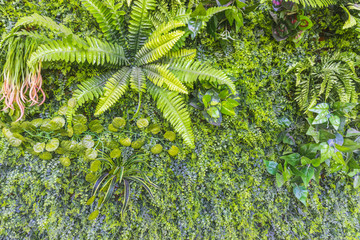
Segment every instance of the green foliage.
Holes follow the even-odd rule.
[[[345,128],[350,124],[349,117],[354,114],[352,110],[357,104],[337,102],[332,105],[330,110],[328,103],[321,103],[308,110],[317,114],[315,118],[307,118],[310,126],[305,134],[312,136],[313,141],[300,146],[298,152],[285,155],[279,158],[285,161],[282,164],[271,161],[265,161],[267,171],[271,174],[276,176],[276,182],[278,187],[282,187],[285,183],[292,182],[294,185],[293,193],[305,206],[308,193],[308,188],[311,180],[318,183],[328,175],[340,171],[351,177],[356,176],[354,180],[354,187],[357,187],[357,174],[360,172],[360,167],[357,154],[360,144],[358,143],[360,132],[352,128]],[[287,143],[285,136],[284,134],[278,139],[282,142]],[[354,142],[351,138],[356,138]]]
[[[295,70],[297,93],[296,101],[297,101],[301,109],[307,112],[311,108],[315,106],[319,101],[326,101],[331,100],[332,102],[339,101],[345,103],[350,102],[357,103],[358,99],[356,91],[356,85],[359,81],[355,68],[359,62],[357,54],[352,53],[348,53],[332,52],[334,53],[329,53],[318,60],[314,57],[309,57],[289,68],[288,72]]]
[[[36,52],[32,54],[29,62],[30,66],[44,62],[59,62],[57,61],[84,63],[117,69],[114,73],[107,73],[98,77],[94,77],[80,85],[75,97],[78,105],[68,111],[68,120],[71,124],[71,115],[75,112],[76,108],[88,100],[101,96],[94,115],[99,115],[105,112],[119,100],[128,90],[128,84],[133,91],[139,92],[139,104],[134,116],[138,114],[141,103],[141,94],[146,91],[147,87],[151,88],[151,95],[160,100],[159,94],[164,95],[163,98],[170,98],[166,102],[172,105],[167,107],[162,103],[158,104],[166,119],[170,121],[178,132],[182,135],[187,145],[194,148],[194,142],[190,119],[181,97],[177,97],[175,104],[174,98],[178,94],[170,96],[170,92],[176,92],[184,94],[188,93],[186,85],[191,85],[197,80],[221,84],[225,84],[235,93],[235,87],[231,80],[222,72],[211,67],[189,59],[188,51],[174,51],[174,47],[182,37],[186,35],[184,31],[175,29],[186,25],[176,20],[163,21],[156,30],[152,31],[152,24],[148,17],[151,11],[155,9],[155,2],[151,0],[135,1],[130,13],[129,34],[126,40],[127,44],[119,40],[119,44],[104,41],[94,38],[87,38],[85,42],[76,35],[69,33],[60,40],[56,40],[43,44],[37,48]],[[124,20],[123,15],[119,15],[115,9],[119,8],[112,5],[114,9],[109,8],[106,3],[101,3],[96,0],[83,0],[83,4],[93,14],[105,36],[110,41],[115,40],[114,36],[123,34],[116,27],[115,18],[120,17]],[[197,20],[207,22],[214,13],[225,10],[224,8],[211,8],[206,11],[204,16],[198,17],[195,10]],[[32,24],[38,24],[38,27],[44,27],[42,23],[44,18],[38,15],[32,15]],[[159,91],[147,85],[152,83],[159,87],[164,87],[166,91]],[[104,77],[109,77],[101,91]],[[172,72],[170,66],[174,67]]]
[[[151,197],[153,197],[151,187],[157,188],[157,186],[149,180],[149,179],[143,172],[136,168],[138,164],[142,163],[146,164],[143,159],[140,155],[136,155],[128,159],[124,159],[118,155],[113,157],[109,157],[105,155],[103,158],[99,158],[93,162],[102,164],[107,170],[103,171],[99,176],[99,178],[95,181],[92,193],[92,197],[87,201],[87,205],[91,205],[95,200],[97,195],[99,197],[95,211],[91,213],[88,219],[92,220],[96,219],[98,215],[101,208],[110,200],[114,193],[115,189],[121,187],[123,184],[123,204],[120,212],[124,212],[127,206],[130,199],[130,182],[134,181],[139,183],[147,190]],[[96,172],[98,171],[99,167],[94,168],[92,163],[91,170],[91,171]]]

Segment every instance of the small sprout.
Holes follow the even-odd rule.
[[[161,153],[163,149],[162,145],[158,144],[157,144],[151,148],[151,151],[153,154],[157,154]]]
[[[93,196],[87,201],[86,205],[90,205],[94,202],[95,198],[95,196]]]
[[[173,145],[168,151],[169,155],[173,157],[177,155],[179,152],[179,148],[178,147]]]
[[[90,214],[88,218],[88,220],[94,220],[98,217],[99,213],[99,210],[96,210]]]
[[[149,125],[149,121],[147,119],[143,118],[142,119],[138,119],[136,125],[137,123],[138,128],[145,128]]]
[[[127,138],[120,139],[120,141],[119,141],[121,145],[127,147],[131,146],[132,141],[131,140],[128,136]]]
[[[61,164],[65,167],[67,167],[71,165],[71,161],[69,157],[61,157],[59,160]]]
[[[176,137],[176,134],[172,131],[167,131],[166,133],[165,131],[164,138],[170,141],[174,141]]]

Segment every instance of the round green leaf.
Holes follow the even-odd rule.
[[[74,125],[79,124],[84,124],[84,126],[87,122],[87,118],[82,114],[79,114],[75,116],[74,115],[73,122]]]
[[[163,149],[162,145],[158,144],[157,144],[151,148],[151,151],[153,154],[157,154],[161,153]]]
[[[36,153],[40,153],[44,151],[46,143],[45,145],[45,143],[41,143],[40,142],[36,143],[33,147],[33,149]]]
[[[156,124],[151,124],[149,127],[149,131],[154,134],[158,134],[161,130],[161,129],[160,125]]]
[[[112,123],[113,127],[117,128],[121,128],[125,126],[126,124],[126,120],[124,118],[120,117],[117,117],[113,119]]]
[[[172,131],[167,131],[166,133],[165,131],[164,138],[170,141],[174,141],[176,137],[176,134]]]
[[[114,124],[109,124],[108,129],[110,132],[116,132],[119,130],[112,125]]]
[[[145,141],[143,139],[139,139],[137,140],[133,142],[132,142],[131,146],[135,149],[139,149],[144,145]]]
[[[67,167],[71,165],[71,161],[69,157],[61,157],[59,160],[61,164],[65,167]]]
[[[60,128],[64,127],[65,123],[65,119],[62,117],[56,117],[51,120],[51,125],[52,123],[55,127],[56,125],[56,130],[60,129]]]
[[[91,183],[96,181],[97,178],[95,174],[91,173],[88,173],[85,178],[86,181]]]
[[[74,134],[79,135],[87,130],[87,126],[83,124],[79,123],[77,125],[76,123],[73,127]]]
[[[92,136],[91,135],[87,135],[83,137],[82,141],[82,145],[86,148],[92,148],[95,144],[96,143],[92,140]]]
[[[87,201],[86,205],[90,205],[94,202],[95,198],[95,196],[93,196]]]
[[[85,158],[89,160],[93,160],[97,158],[97,151],[91,148],[89,148],[85,150]]]
[[[113,150],[112,150],[110,154],[110,157],[113,158],[117,158],[121,156],[121,150],[117,148]]]
[[[60,109],[58,111],[59,116],[60,115],[64,115],[64,117],[67,113],[68,107],[67,106],[64,106],[60,107]]]
[[[90,166],[90,170],[93,172],[95,172],[99,170],[101,166],[101,161],[97,160],[96,160],[92,162]]]
[[[142,119],[138,119],[136,125],[137,123],[137,127],[140,128],[145,128],[149,125],[149,121],[147,119],[143,118]]]
[[[120,139],[120,144],[123,146],[127,146],[125,147],[131,146],[132,141],[131,140],[128,136],[127,138]]]
[[[177,155],[179,152],[179,148],[176,146],[172,146],[168,151],[169,155],[173,157]]]
[[[60,142],[59,139],[55,138],[52,139],[47,143],[45,148],[47,149],[45,150],[51,152],[56,150],[59,146]]]
[[[72,98],[68,100],[67,106],[71,108],[74,108],[76,105],[76,99],[74,98]]]

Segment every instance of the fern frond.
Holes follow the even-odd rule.
[[[181,22],[177,21],[168,21],[170,22],[165,22],[156,28],[156,30],[152,32],[152,33],[149,37],[148,41],[149,41],[162,35],[162,34],[166,34],[175,29],[179,27],[181,27],[185,26],[185,24]]]
[[[117,17],[113,15],[113,11],[105,4],[104,3],[97,0],[81,0],[82,3],[87,10],[91,13],[98,23],[101,30],[108,41],[109,41],[119,40],[114,37],[120,34],[117,32],[116,25],[114,20]],[[124,39],[122,39],[123,41],[121,42],[125,43]]]
[[[165,83],[165,84],[169,90],[186,94],[188,94],[187,88],[177,79],[175,75],[168,70],[165,66],[162,66],[158,64],[151,64],[143,67],[146,74],[149,79],[156,85],[160,87]]]
[[[171,32],[152,39],[145,44],[136,55],[137,61],[137,63],[141,65],[150,63],[155,61],[167,54],[181,37],[184,33],[184,31],[176,30],[178,31]]]
[[[149,83],[148,88],[149,92],[152,96],[157,102],[157,106],[163,113],[165,119],[169,121],[177,132],[183,137],[184,141],[189,147],[193,148],[195,147],[194,142],[194,137],[192,129],[191,124],[190,116],[187,110],[185,102],[183,98],[180,94],[174,92],[170,92],[162,89],[158,87],[153,84]]]
[[[212,17],[216,14],[220,12],[221,12],[232,9],[236,9],[236,8],[231,6],[229,7],[212,7],[206,10],[206,15],[204,16],[198,16],[199,19],[205,22],[208,22],[211,18]]]
[[[130,83],[131,88],[138,92],[146,92],[146,79],[144,73],[141,68],[137,67],[133,67],[132,70],[131,74]]]
[[[101,97],[96,109],[95,114],[95,115],[99,115],[101,114],[110,108],[125,92],[128,88],[128,85],[131,72],[131,68],[125,67],[123,67],[109,79],[105,85],[104,89],[104,93],[102,97]]]
[[[181,59],[177,59],[169,64],[168,69],[175,74],[181,82],[186,83],[193,83],[197,80],[204,81],[208,81],[219,84],[224,84],[228,86],[233,93],[236,93],[236,89],[234,83],[227,77],[225,73],[219,70],[213,68],[207,64],[192,60]]]
[[[94,99],[98,98],[102,95],[103,91],[103,88],[108,79],[109,79],[113,76],[114,72],[107,72],[107,73],[97,76],[95,76],[83,82],[82,82],[78,85],[78,89],[75,90],[73,96],[76,100],[76,108],[82,106],[85,102],[94,100]]]
[[[196,55],[196,49],[179,49],[181,50],[169,52],[166,56],[168,58],[173,59],[180,58],[184,58],[188,60],[189,60],[193,59]]]
[[[86,60],[89,64],[98,65],[103,65],[107,63],[118,66],[124,64],[126,60],[123,48],[116,44],[106,43],[94,38],[87,38],[88,47],[84,48],[76,46],[71,43],[67,41],[56,40],[51,42],[47,44],[40,45],[36,51],[31,56],[29,61],[29,65],[32,66],[38,62],[51,61],[59,61],[84,63]]]
[[[68,28],[61,24],[58,24],[50,18],[45,16],[42,16],[36,13],[32,15],[24,17],[18,20],[18,21],[12,31],[12,32],[16,32],[17,31],[22,27],[27,26],[31,26],[42,27],[52,31],[58,32],[63,34],[68,35],[72,34],[72,31]]]
[[[318,7],[322,8],[323,7],[327,7],[331,5],[335,4],[339,2],[338,0],[291,0],[292,2],[303,5],[304,6],[308,5],[312,7]]]
[[[134,2],[134,5],[130,14],[130,18],[131,18],[129,26],[129,37],[128,35],[130,49],[135,53],[144,45],[147,38],[150,33],[151,23],[148,17],[150,11],[155,9],[156,3],[154,0],[138,0]]]

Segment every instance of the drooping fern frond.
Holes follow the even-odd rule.
[[[157,102],[157,107],[162,111],[165,118],[167,120],[172,124],[174,128],[183,138],[185,143],[189,146],[193,148],[194,146],[194,137],[193,132],[191,127],[191,123],[190,116],[186,108],[185,102],[183,98],[180,94],[173,92],[169,92],[158,87],[150,83],[149,83],[148,89],[150,93]]]
[[[188,94],[187,88],[179,81],[174,74],[169,71],[166,67],[158,64],[152,64],[144,66],[144,70],[145,70],[148,77],[154,84],[160,87],[164,84],[166,85],[169,90],[181,93]]]
[[[127,90],[131,72],[131,68],[127,67],[122,67],[119,71],[112,76],[107,82],[104,89],[104,93],[102,97],[101,97],[96,109],[95,114],[96,115],[102,114],[104,112],[112,106],[125,92]]]
[[[161,36],[162,34],[166,34],[171,31],[177,28],[185,26],[185,24],[179,21],[166,21],[156,28],[156,30],[152,32],[148,39],[149,41],[153,39],[154,38]]]
[[[145,44],[136,55],[137,60],[138,64],[142,64],[140,65],[151,63],[161,58],[168,53],[169,53],[172,48],[181,37],[184,33],[184,31],[177,30],[170,33],[168,33],[152,39]]]
[[[66,35],[72,34],[72,31],[68,28],[63,25],[64,24],[59,24],[54,21],[50,18],[45,16],[42,16],[36,13],[33,15],[21,18],[16,24],[14,28],[13,27],[12,32],[18,31],[21,27],[27,26],[31,26],[40,27],[56,32],[62,33]]]
[[[146,92],[146,80],[145,75],[141,68],[135,66],[132,69],[130,81],[130,85],[132,89],[133,89],[137,92]]]
[[[136,0],[130,14],[129,34],[128,38],[129,40],[129,45],[131,52],[135,53],[144,45],[150,33],[151,26],[152,26],[150,21],[148,17],[150,11],[155,9],[156,3],[154,0]]]
[[[182,59],[177,59],[169,63],[168,69],[175,74],[181,82],[186,83],[193,83],[197,80],[204,81],[208,81],[219,84],[223,85],[224,84],[228,86],[234,94],[236,90],[234,83],[227,77],[225,73],[212,67],[207,64],[192,60]]]
[[[116,27],[117,26],[115,21],[116,17],[113,12],[111,8],[110,8],[104,3],[97,0],[81,0],[82,3],[87,10],[91,13],[98,23],[101,30],[108,41],[113,41],[117,40],[116,37],[120,35]],[[124,44],[124,39],[121,39]]]
[[[331,5],[333,5],[341,1],[335,0],[291,0],[293,2],[305,6],[307,5],[313,7],[318,7],[322,8],[323,7],[327,7]],[[287,0],[287,1],[291,1],[289,0]]]
[[[106,43],[94,38],[88,38],[87,41],[88,46],[79,47],[71,43],[66,41],[56,40],[38,47],[37,51],[33,53],[29,61],[30,66],[38,62],[51,61],[59,61],[72,62],[83,63],[87,61],[89,64],[98,65],[103,65],[106,63],[113,65],[120,65],[124,64],[126,60],[123,48],[117,44]]]

